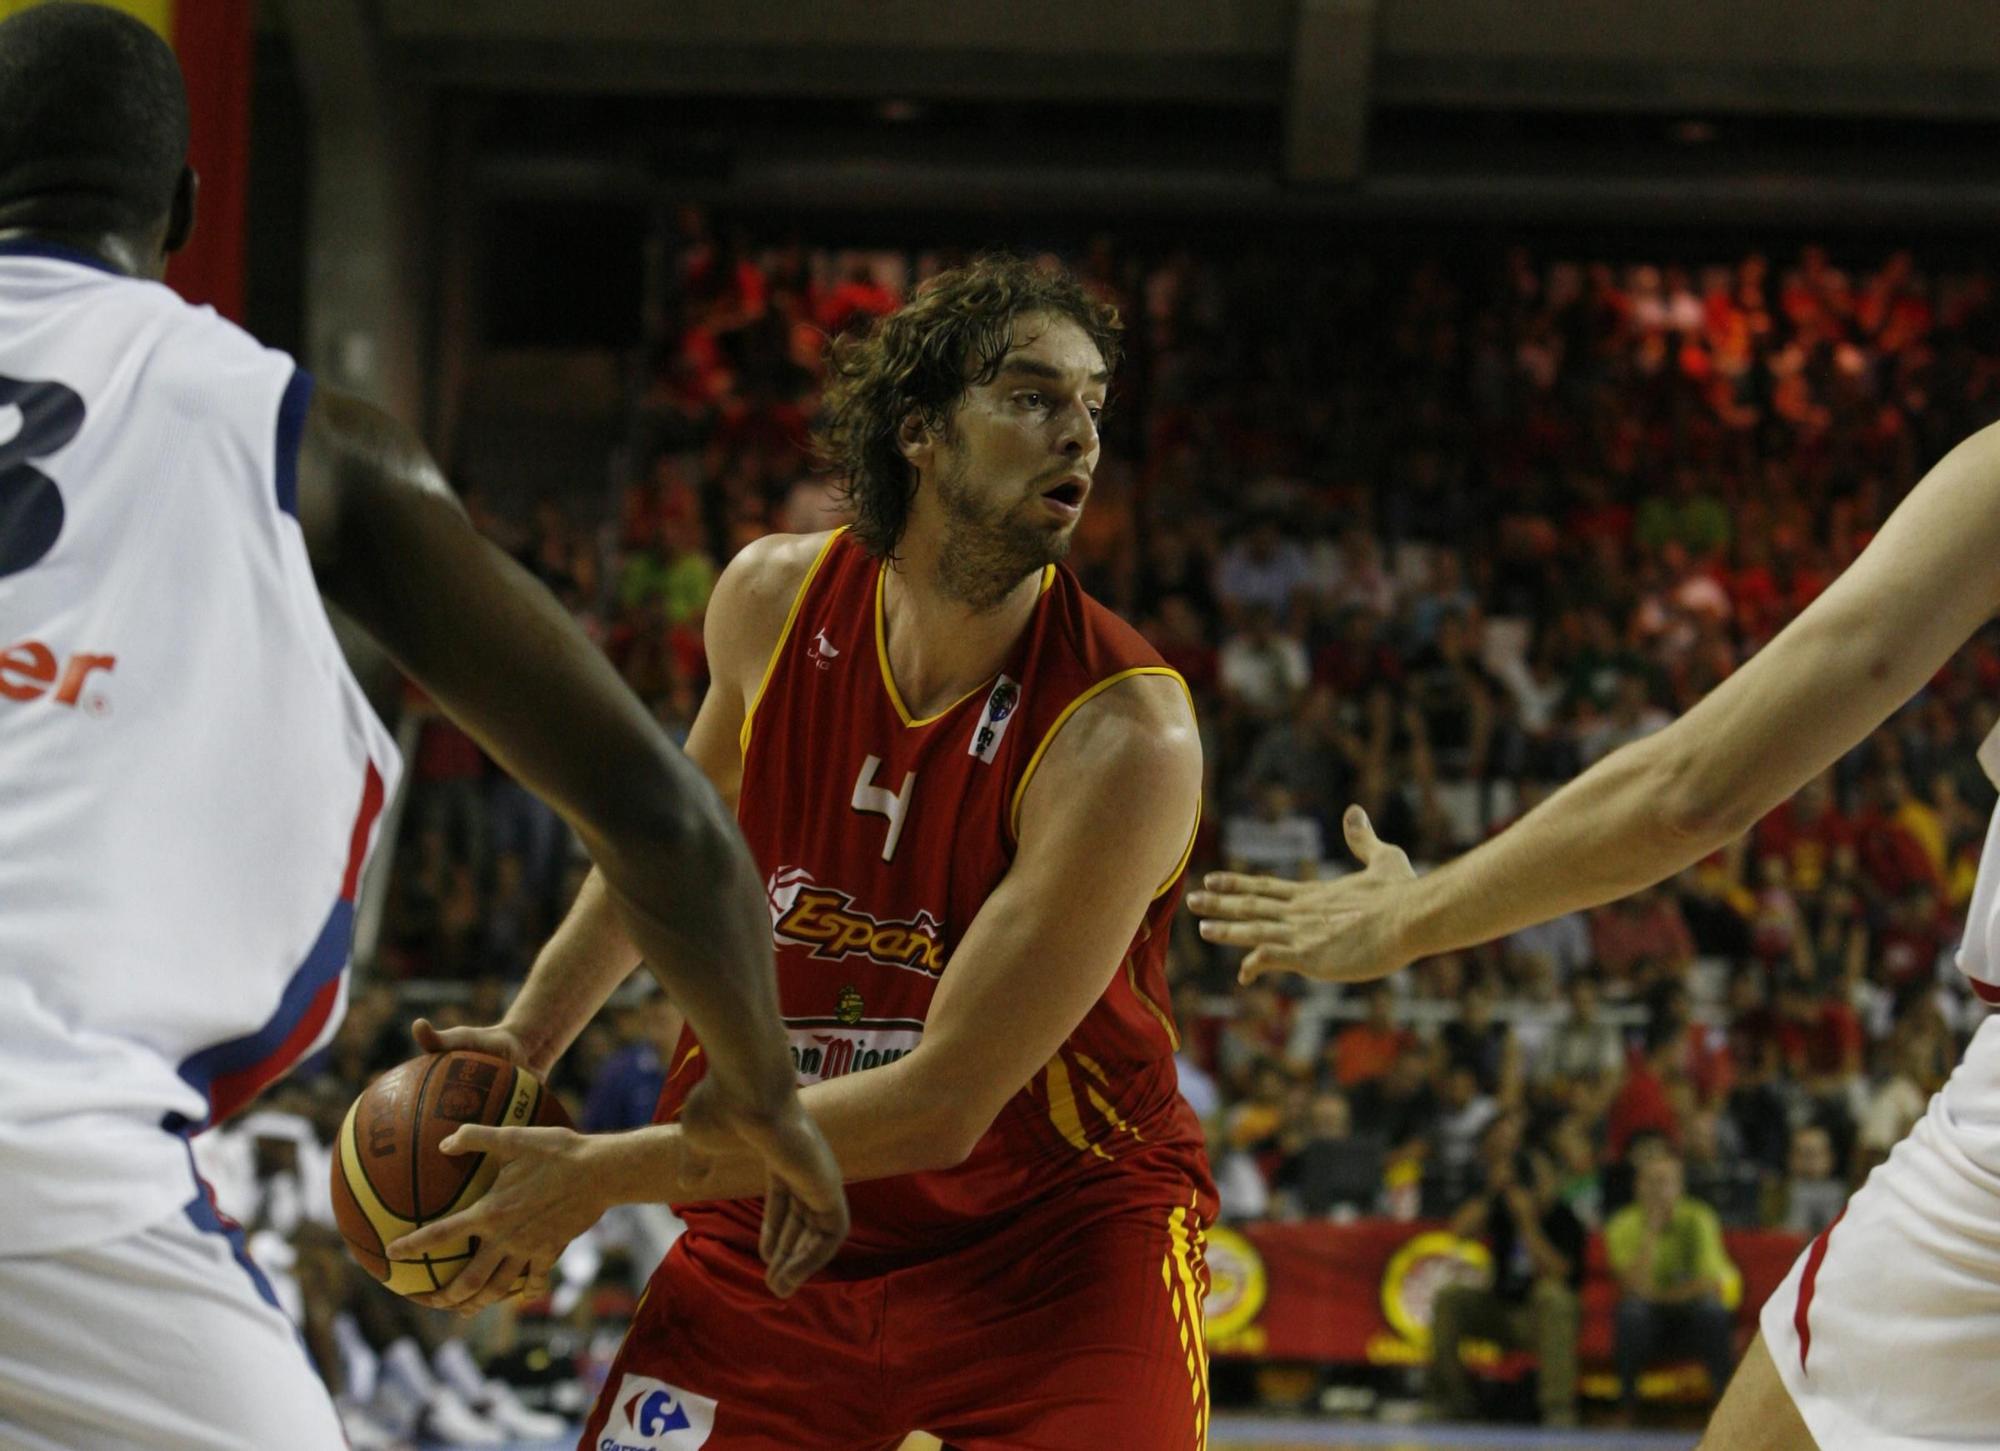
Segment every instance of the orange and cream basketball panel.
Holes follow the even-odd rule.
[[[370,1273],[400,1295],[428,1293],[450,1282],[477,1248],[475,1240],[434,1251],[415,1260],[390,1262],[383,1248],[411,1230],[460,1210],[488,1191],[500,1166],[482,1154],[446,1155],[439,1144],[462,1124],[571,1127],[561,1103],[534,1075],[499,1058],[474,1052],[456,1051],[414,1058],[378,1078],[352,1105],[340,1131],[331,1177],[336,1220],[351,1253]]]

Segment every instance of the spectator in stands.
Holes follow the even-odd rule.
[[[1457,1203],[1477,1179],[1479,1146],[1489,1126],[1502,1116],[1516,1120],[1515,1138],[1520,1139],[1519,1111],[1505,1111],[1493,1096],[1482,1091],[1476,1071],[1466,1063],[1448,1063],[1444,1068],[1437,1115],[1431,1129],[1427,1171],[1426,1194],[1427,1202]]]
[[[1224,823],[1222,851],[1230,870],[1304,880],[1318,878],[1325,845],[1318,819],[1298,811],[1292,789],[1278,780],[1261,782],[1254,790],[1254,810],[1233,815]]]
[[[1622,1073],[1626,1056],[1622,1037],[1617,1027],[1602,1019],[1598,986],[1594,978],[1581,972],[1570,979],[1567,992],[1568,1016],[1556,1030],[1551,1045],[1536,1066],[1536,1078],[1543,1083],[1583,1083],[1606,1086],[1615,1085]]]
[[[1577,1338],[1586,1242],[1585,1227],[1560,1195],[1558,1171],[1546,1155],[1522,1149],[1518,1119],[1505,1115],[1491,1124],[1480,1147],[1485,1183],[1453,1211],[1450,1230],[1460,1237],[1481,1239],[1490,1251],[1493,1268],[1491,1286],[1450,1285],[1440,1290],[1434,1303],[1427,1394],[1435,1409],[1454,1420],[1470,1420],[1478,1414],[1477,1397],[1460,1353],[1466,1338],[1491,1340],[1507,1350],[1528,1349],[1536,1354],[1541,1421],[1546,1426],[1573,1426],[1577,1419]]]
[[[1381,1196],[1385,1144],[1378,1134],[1355,1132],[1349,1099],[1337,1092],[1323,1090],[1312,1096],[1307,1115],[1287,1137],[1285,1156],[1273,1179],[1274,1196],[1285,1199],[1304,1217],[1347,1219],[1374,1211]]]
[[[1719,1396],[1734,1364],[1734,1319],[1722,1296],[1737,1275],[1724,1246],[1715,1210],[1684,1193],[1682,1164],[1677,1152],[1662,1138],[1653,1137],[1634,1145],[1635,1201],[1612,1216],[1604,1231],[1606,1258],[1622,1294],[1616,1312],[1615,1339],[1622,1408],[1629,1413],[1637,1408],[1639,1375],[1660,1357],[1690,1355],[1699,1358],[1709,1372],[1712,1395]]]
[[[1782,1228],[1807,1236],[1818,1234],[1843,1210],[1850,1189],[1846,1181],[1838,1175],[1832,1138],[1823,1126],[1811,1124],[1798,1128],[1793,1134]]]
[[[1365,987],[1366,1016],[1360,1021],[1347,1025],[1332,1036],[1326,1051],[1334,1082],[1341,1090],[1350,1090],[1383,1077],[1417,1043],[1414,1033],[1396,1023],[1396,991],[1390,982],[1382,979]]]

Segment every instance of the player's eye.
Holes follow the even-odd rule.
[[[1039,410],[1044,400],[1044,395],[1037,391],[1028,391],[1017,395],[1019,401],[1031,409]]]

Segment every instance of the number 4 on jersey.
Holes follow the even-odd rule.
[[[884,815],[890,823],[881,859],[886,863],[892,859],[904,825],[914,786],[915,772],[907,773],[899,790],[893,793],[887,789],[873,784],[875,776],[882,764],[880,758],[870,755],[865,760],[859,772],[850,805],[858,811]]]

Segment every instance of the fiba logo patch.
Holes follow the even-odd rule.
[[[1021,691],[1019,684],[1003,674],[996,682],[989,694],[977,728],[968,749],[968,753],[984,763],[991,764],[995,759],[1003,737],[1020,701]]]
[[[612,1403],[612,1413],[597,1444],[596,1451],[692,1451],[706,1444],[713,1430],[717,1401],[642,1375],[626,1374]]]

